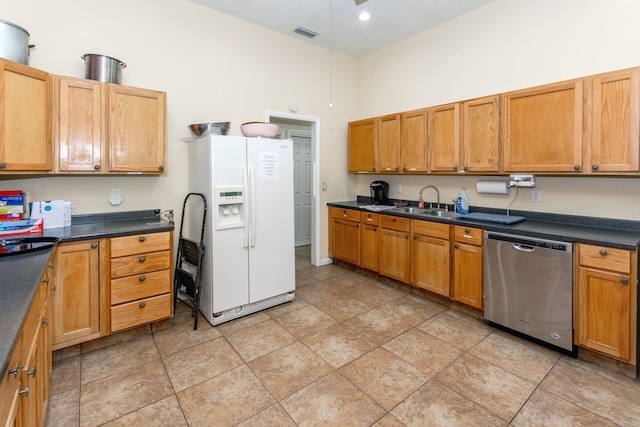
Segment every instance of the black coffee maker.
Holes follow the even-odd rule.
[[[394,205],[390,201],[388,197],[389,191],[389,184],[384,181],[373,181],[370,185],[372,204],[377,205]]]

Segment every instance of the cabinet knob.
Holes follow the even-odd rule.
[[[53,292],[57,291],[56,290],[56,286],[55,285],[51,288],[49,289]]]
[[[458,170],[458,166],[454,166],[453,170],[457,172]]]
[[[466,228],[465,227],[464,232],[465,234],[469,234],[470,233],[470,229]]]
[[[462,169],[466,172],[468,171],[468,167],[466,166]]]
[[[579,165],[575,165],[574,168],[574,170],[579,171],[581,170],[581,166]]]
[[[6,168],[6,163],[0,163],[0,169],[2,169]]]
[[[417,240],[417,235],[413,235],[413,240]]]
[[[405,239],[409,239],[410,236],[409,233],[406,233],[405,235]]]
[[[32,370],[27,372],[27,376],[33,376],[35,378],[37,370],[34,366]]]
[[[144,236],[140,236],[139,239],[140,242],[144,242],[145,241],[145,237]]]
[[[91,244],[91,248],[94,249],[96,249],[98,246],[98,244],[94,242],[94,243]]]
[[[142,282],[144,282],[146,279],[147,278],[143,275],[139,277],[139,281]]]
[[[100,165],[94,165],[94,169],[96,170],[100,170]]]
[[[606,256],[608,254],[607,250],[603,249],[602,248],[599,252],[600,255],[602,256]]]
[[[592,169],[593,171],[597,171],[599,168],[599,166],[597,165],[592,165]]]
[[[143,256],[139,258],[139,261],[142,262],[140,263],[145,262],[145,257]]]
[[[44,318],[46,319],[43,319],[42,323],[43,325],[48,326],[48,318]]]
[[[19,391],[19,394],[25,394],[23,395],[28,396],[30,389],[28,384],[27,384],[25,389]]]
[[[164,166],[162,165],[161,164],[158,168],[159,171],[163,171],[164,170]]]
[[[143,302],[142,301],[139,305],[140,308],[144,308],[145,307],[145,303]]]
[[[454,248],[457,249],[459,248],[459,244],[455,243],[454,244]]]
[[[42,282],[45,283],[49,283],[49,278],[46,278],[45,280],[44,278]]]
[[[14,378],[17,378],[20,371],[20,365],[18,362],[14,368],[9,370],[8,373],[14,375]]]
[[[620,277],[620,282],[625,285],[629,284],[629,279],[626,277],[622,277],[621,279]]]

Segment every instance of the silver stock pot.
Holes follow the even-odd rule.
[[[28,41],[29,37],[29,33],[23,28],[8,21],[0,20],[0,57],[27,65],[29,64],[30,50],[36,45],[29,45]]]

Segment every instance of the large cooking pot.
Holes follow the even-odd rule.
[[[29,64],[30,49],[36,46],[28,44],[29,34],[25,29],[8,21],[0,20],[0,57],[4,58],[27,65]]]
[[[110,83],[121,84],[121,74],[122,68],[126,67],[125,63],[117,59],[105,55],[95,54],[84,54],[81,58],[85,60],[85,78]]]

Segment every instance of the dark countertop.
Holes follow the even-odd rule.
[[[0,301],[0,361],[2,372],[6,372],[8,360],[20,331],[41,277],[53,252],[53,247],[30,252],[0,256],[0,290],[3,296]],[[80,215],[72,217],[72,226],[45,230],[41,233],[7,235],[11,238],[28,237],[41,237],[54,238],[60,243],[99,238],[115,237],[143,233],[149,233],[174,230],[173,224],[161,218],[158,209],[107,214],[98,214]]]
[[[509,214],[526,217],[525,221],[511,225],[507,225],[464,219],[463,215],[457,218],[450,219],[405,213],[398,209],[388,209],[380,214],[406,217],[424,220],[476,227],[491,231],[561,241],[571,243],[579,242],[631,250],[637,250],[640,242],[640,221],[621,220],[580,216],[542,213],[512,210]],[[359,197],[357,201],[329,202],[328,206],[356,209],[361,209],[362,206],[371,204],[368,198]],[[483,212],[505,214],[504,210],[471,207],[471,212]]]

